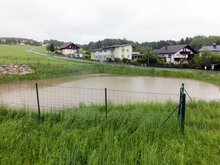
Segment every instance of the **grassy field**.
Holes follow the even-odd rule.
[[[119,106],[115,106],[111,105],[107,120],[105,117],[104,108],[101,106],[82,106],[62,112],[43,114],[41,122],[38,122],[37,113],[10,110],[4,107],[0,107],[0,160],[1,164],[99,164],[159,164],[157,165],[166,164],[202,164],[217,165],[220,161],[220,103],[213,102],[209,103],[199,102],[192,104],[188,104],[186,111],[186,119],[185,136],[180,133],[179,123],[177,119],[177,114],[173,115],[163,127],[162,123],[171,112],[176,105],[171,102],[160,104],[152,104],[154,103]]]
[[[105,73],[121,75],[144,76],[151,76],[170,77],[181,78],[194,79],[209,82],[220,86],[220,72],[207,72],[195,70],[168,69],[154,68],[132,67],[126,66],[110,65],[99,63],[72,61],[65,60],[54,58],[51,56],[47,57],[38,55],[25,51],[28,47],[27,46],[13,45],[0,45],[0,63],[5,64],[28,64],[33,67],[36,71],[36,73],[27,75],[20,76],[12,75],[8,76],[0,77],[0,83],[12,82],[16,81],[27,80],[31,80],[51,78],[57,77],[77,75],[88,74],[99,74]],[[42,47],[34,48],[37,50],[42,51]]]
[[[45,46],[37,46],[33,48],[35,49],[34,50],[37,52],[48,54],[50,52],[48,51],[47,51]]]

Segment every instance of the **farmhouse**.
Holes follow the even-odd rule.
[[[215,43],[214,42],[212,46],[204,46],[198,51],[201,53],[205,52],[206,51],[212,52],[215,53],[220,53],[220,45],[218,45]]]
[[[192,60],[193,56],[197,53],[190,45],[174,45],[170,46],[165,46],[160,49],[154,50],[158,55],[158,57],[164,61],[164,62],[170,64],[168,63],[178,64],[182,63],[186,63],[191,60]]]
[[[65,43],[58,48],[59,53],[64,55],[67,56],[73,57],[73,56],[77,54],[77,51],[79,48],[80,47],[75,44],[71,42],[67,42],[69,43]]]
[[[133,46],[130,44],[124,44],[122,45],[115,45],[102,48],[94,50],[94,60],[101,61],[115,60],[116,58],[119,59],[126,59],[131,60],[140,57],[140,53],[136,52],[133,52]]]

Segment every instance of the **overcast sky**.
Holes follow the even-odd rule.
[[[199,35],[220,35],[220,0],[0,0],[0,37],[23,37],[35,39],[42,42],[45,39],[55,39],[65,41],[71,41],[77,43],[82,44],[107,38],[124,38],[140,42],[149,41],[154,41],[171,39],[178,40],[183,37]]]

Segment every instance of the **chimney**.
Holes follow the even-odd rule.
[[[166,44],[165,49],[166,50],[168,50],[168,46]]]
[[[216,43],[213,43],[213,47],[215,50],[217,46]]]

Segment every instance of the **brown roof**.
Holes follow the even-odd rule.
[[[189,45],[173,45],[171,46],[165,46],[160,49],[154,50],[156,53],[161,54],[174,54],[181,50],[181,49],[186,48],[187,48],[191,50],[195,53],[197,52]]]
[[[80,47],[75,44],[71,42],[66,42],[68,43],[65,43],[59,47],[60,50],[68,48],[71,44],[72,45],[75,47],[77,48],[75,49],[80,49],[78,48]]]

